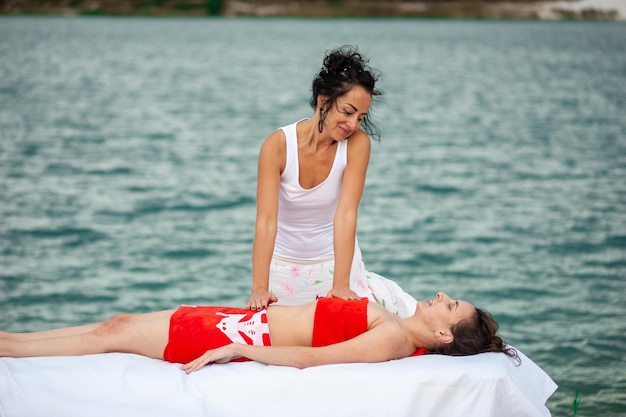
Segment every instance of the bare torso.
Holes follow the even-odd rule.
[[[270,306],[267,309],[267,315],[268,323],[272,345],[277,346],[311,346],[312,340],[314,318],[317,302],[311,302],[306,304],[295,306],[284,306],[280,305]],[[367,308],[367,329],[370,330],[384,322],[390,321],[399,321],[400,319],[381,306],[370,302]]]

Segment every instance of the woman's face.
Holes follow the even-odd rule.
[[[455,324],[462,320],[469,319],[474,315],[476,311],[473,305],[465,301],[457,300],[453,299],[443,292],[439,292],[433,299],[419,302],[418,308],[424,320],[428,322],[433,329],[449,329]]]
[[[324,125],[323,133],[330,135],[335,141],[341,141],[349,137],[360,128],[362,122],[367,115],[371,104],[371,96],[365,89],[360,86],[354,86],[345,94],[337,98],[336,102],[332,105],[328,112]]]

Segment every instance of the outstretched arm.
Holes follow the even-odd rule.
[[[267,307],[270,303],[277,302],[277,298],[269,292],[269,274],[271,258],[273,253],[277,229],[277,224],[280,177],[284,165],[285,155],[284,134],[279,130],[270,135],[261,147],[258,165],[257,202],[257,210],[254,241],[253,245],[252,268],[253,279],[251,296],[247,304],[247,308],[257,310]]]
[[[226,363],[236,358],[243,357],[266,364],[302,368],[327,364],[348,363],[368,363],[379,362],[406,357],[413,353],[415,347],[408,341],[404,332],[398,324],[393,322],[385,322],[350,340],[343,342],[323,347],[285,346],[254,346],[238,344],[232,344],[208,351],[200,357],[182,367],[185,372],[189,373],[200,369],[207,364],[214,363]]]
[[[334,219],[334,234],[333,239],[335,259],[335,266],[332,290],[326,296],[346,299],[358,299],[359,297],[350,287],[350,275],[354,252],[358,210],[364,187],[366,174],[370,153],[370,140],[366,133],[358,131],[348,140],[348,163],[344,175],[336,213]]]

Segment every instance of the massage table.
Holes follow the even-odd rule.
[[[177,417],[192,416],[231,417],[254,416],[289,417],[358,416],[423,417],[427,416],[498,417],[540,417],[551,416],[545,404],[557,387],[553,380],[530,359],[520,352],[521,364],[503,354],[487,353],[464,357],[429,355],[406,358],[383,363],[326,365],[304,369],[266,365],[254,362],[235,362],[223,365],[211,365],[189,375],[180,370],[181,366],[132,354],[113,353],[72,357],[0,358],[0,417]]]

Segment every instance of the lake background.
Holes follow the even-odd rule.
[[[626,416],[626,22],[553,22],[351,19],[108,18],[1,17],[0,26],[0,329],[12,331],[31,331],[98,321],[116,312],[136,313],[172,308],[181,303],[245,305],[251,287],[251,250],[255,213],[256,162],[261,141],[273,130],[313,113],[308,104],[311,83],[326,50],[344,44],[358,45],[384,77],[379,86],[387,93],[372,107],[382,133],[382,142],[374,143],[357,231],[367,269],[394,280],[419,299],[428,299],[439,289],[489,309],[501,324],[501,335],[541,366],[560,386],[547,404],[554,416],[571,416],[576,391],[580,391],[578,416]]]

